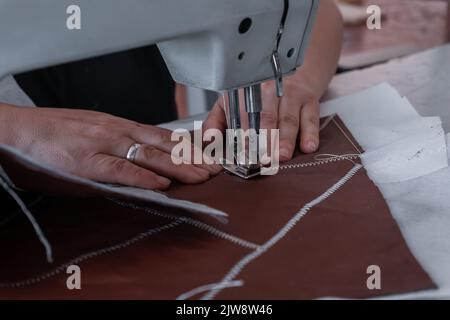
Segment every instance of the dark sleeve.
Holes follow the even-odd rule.
[[[37,106],[73,108],[87,109],[100,111],[148,124],[155,124],[176,119],[175,92],[175,84],[156,46],[149,46],[104,56],[47,68],[16,75],[15,78],[23,90],[27,93]]]

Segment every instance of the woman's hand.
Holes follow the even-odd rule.
[[[185,183],[198,183],[207,180],[210,176],[218,173],[221,168],[217,165],[195,165],[187,164],[175,165],[171,158],[171,150],[178,142],[171,142],[171,131],[153,126],[138,123],[98,112],[84,110],[18,107],[0,104],[0,143],[8,144],[23,151],[35,159],[75,175],[105,183],[114,183],[143,188],[154,189],[166,189],[170,184],[170,179],[175,179]],[[142,144],[137,153],[134,164],[125,159],[129,148],[135,143]]]
[[[263,110],[261,113],[261,123],[260,125],[262,129],[279,129],[280,146],[280,161],[284,162],[291,159],[295,150],[298,137],[302,152],[309,153],[316,151],[319,145],[319,96],[302,81],[300,81],[296,78],[286,78],[284,82],[284,95],[280,99],[276,95],[276,89],[274,81],[270,81],[262,84],[262,96]],[[226,121],[223,103],[223,99],[219,99],[213,108],[205,122],[205,129],[214,128],[224,130],[226,127]],[[243,99],[241,94],[241,119],[244,130],[247,127],[248,119],[243,106]]]

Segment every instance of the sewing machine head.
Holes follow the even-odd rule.
[[[282,10],[275,14],[278,3],[273,5],[274,12],[267,11],[255,18],[244,18],[235,32],[230,32],[225,27],[223,36],[229,41],[233,39],[228,45],[219,47],[228,51],[218,55],[211,54],[204,60],[212,65],[197,63],[176,63],[174,68],[173,59],[168,59],[168,65],[173,74],[179,74],[178,68],[182,66],[189,67],[196,64],[201,69],[207,68],[206,72],[201,72],[184,69],[177,81],[212,90],[224,92],[224,104],[229,129],[237,131],[244,127],[255,130],[258,135],[260,127],[260,113],[263,109],[260,83],[271,79],[275,80],[277,97],[281,97],[283,93],[283,77],[293,72],[302,64],[308,40],[318,5],[318,0],[284,0]],[[233,139],[235,154],[235,160],[233,164],[223,164],[226,170],[236,175],[246,179],[258,176],[261,167],[261,163],[240,163],[237,159],[236,150],[237,132]],[[161,51],[169,58],[174,51],[171,44],[160,44]],[[242,125],[240,112],[242,104],[245,104],[245,110],[248,116],[248,125]],[[208,46],[202,45],[202,48],[218,50],[215,46]],[[243,90],[244,98],[240,100],[239,89]],[[195,79],[185,79],[190,73]],[[196,59],[204,57],[203,55],[194,55]],[[215,57],[221,61],[214,62]],[[180,45],[176,41],[175,46]],[[180,57],[176,55],[175,59]]]
[[[194,22],[184,18],[179,21],[171,20],[184,25],[184,33],[166,41],[158,42],[158,46],[175,81],[187,85],[219,92],[230,91],[251,86],[274,78],[280,86],[281,77],[291,73],[302,64],[318,6],[319,0],[231,0],[225,1],[195,0],[194,2],[203,2],[202,7],[204,11],[194,13],[196,29],[192,27]],[[188,14],[192,9],[186,8],[184,15]],[[282,88],[278,87],[278,93],[282,94]],[[194,6],[193,1],[190,1],[189,6]]]
[[[292,73],[302,64],[319,1],[315,0],[299,0],[267,1],[257,0],[238,3],[242,8],[248,9],[252,6],[258,6],[258,10],[250,10],[254,13],[235,19],[228,19],[220,29],[217,25],[213,35],[207,33],[198,35],[194,38],[179,39],[159,44],[162,53],[175,80],[189,85],[223,93],[229,129],[239,130],[243,127],[253,129],[258,133],[260,126],[260,113],[263,109],[260,83],[269,80],[275,80],[277,97],[283,96],[283,77]],[[246,179],[259,175],[261,163],[240,163],[235,152],[235,163],[223,165],[227,171]],[[242,123],[240,110],[244,109],[243,104],[248,115],[248,126]],[[243,89],[244,98],[240,100],[239,90]],[[236,133],[232,142],[236,144]]]

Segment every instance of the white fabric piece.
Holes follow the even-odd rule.
[[[416,145],[422,146],[425,143],[421,140],[428,141],[432,140],[437,137],[441,138],[442,145],[446,145],[445,136],[442,128],[436,126],[436,128],[419,131],[407,136],[405,136],[393,142],[383,146],[365,152],[362,156],[363,159],[367,161],[370,165],[381,160],[393,157],[397,157],[404,152],[404,149],[410,149],[415,150],[417,149]],[[416,155],[415,153],[411,154],[407,153],[408,158]],[[447,158],[447,153],[445,153],[445,158]]]
[[[381,110],[386,111],[392,116],[403,115],[418,116],[417,111],[413,108],[396,108],[397,104],[403,100],[408,100],[400,95],[399,94],[396,89],[386,82],[381,82],[375,85],[357,92],[331,100],[322,103],[320,112],[321,116],[328,116],[334,113],[341,112],[350,112],[356,108],[364,108],[368,110],[375,106],[375,108],[371,114],[378,118],[385,118],[384,112],[376,112]],[[348,119],[353,121],[361,117],[361,115],[355,115],[356,119]],[[367,107],[368,104],[371,107]]]
[[[404,138],[420,132],[426,132],[437,128],[442,129],[441,119],[438,117],[417,117],[402,121],[394,120],[390,118],[385,120],[382,124],[374,122],[362,124],[361,125],[355,124],[353,128],[355,133],[352,134],[362,137],[366,150],[379,148]],[[364,132],[371,132],[365,136]]]
[[[321,117],[328,116],[332,114],[337,113],[344,122],[349,130],[357,139],[360,145],[367,151],[393,141],[389,136],[382,140],[373,136],[373,130],[366,130],[369,126],[379,131],[384,130],[388,132],[396,130],[398,123],[405,122],[412,122],[421,118],[413,107],[403,99],[393,87],[386,83],[381,84],[365,90],[321,104]]]
[[[412,252],[424,268],[438,285],[442,295],[448,295],[450,288],[450,166],[432,174],[403,182],[398,183],[380,184],[379,187],[389,206]],[[429,295],[424,291],[424,297]],[[419,293],[414,297],[421,297]]]
[[[420,117],[410,103],[407,98],[402,98],[395,89],[385,82],[374,87],[362,91],[355,94],[324,103],[321,108],[321,116],[337,113],[341,118],[366,152],[362,156],[364,165],[369,175],[374,182],[378,183],[399,182],[425,175],[439,170],[448,166],[447,148],[440,118],[436,117]]]
[[[363,163],[371,179],[376,183],[400,182],[429,174],[441,169],[448,167],[447,147],[443,129],[441,127],[416,133],[373,151],[366,152],[362,156]]]

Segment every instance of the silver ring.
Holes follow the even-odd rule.
[[[127,153],[126,158],[127,160],[134,163],[135,161],[136,156],[139,149],[142,145],[138,143],[134,143],[129,149]]]

